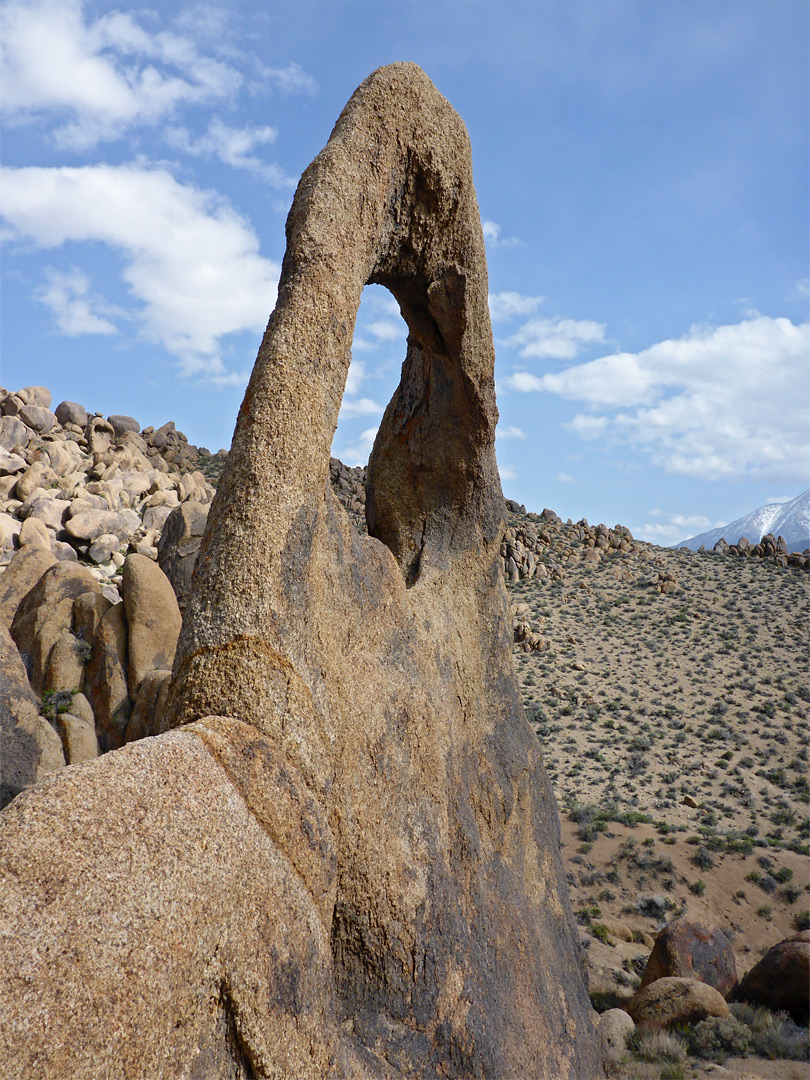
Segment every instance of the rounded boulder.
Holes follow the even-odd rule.
[[[668,977],[659,979],[640,990],[623,1006],[638,1027],[666,1029],[681,1023],[695,1024],[711,1016],[726,1018],[731,1015],[727,1002],[717,990],[705,983],[694,979]]]
[[[810,941],[805,933],[778,943],[770,948],[762,959],[743,977],[736,995],[737,999],[778,1011],[788,1012],[800,1024],[807,1025],[810,1018]]]
[[[641,989],[665,977],[675,977],[698,980],[714,988],[726,998],[737,984],[737,972],[732,942],[722,930],[705,922],[681,918],[675,920],[664,928],[657,936],[655,944],[642,976]]]

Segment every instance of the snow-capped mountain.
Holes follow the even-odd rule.
[[[723,538],[730,544],[735,544],[743,535],[754,545],[767,533],[784,536],[789,551],[803,551],[810,546],[810,488],[791,501],[766,505],[722,527],[711,530],[688,539],[675,546],[684,546],[697,551],[702,545],[708,550],[712,549],[718,540]]]

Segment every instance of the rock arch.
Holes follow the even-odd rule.
[[[395,64],[371,74],[348,102],[326,147],[302,176],[291,212],[279,293],[239,415],[231,452],[209,515],[176,657],[167,713],[171,730],[64,773],[16,799],[6,820],[9,901],[0,916],[21,923],[0,961],[0,988],[15,1005],[1,1038],[39,1076],[82,1075],[81,1061],[98,1061],[105,1037],[92,1022],[106,972],[125,972],[103,1016],[116,1041],[108,1075],[156,1075],[154,1061],[172,1061],[177,1076],[499,1077],[596,1078],[602,1073],[559,851],[559,822],[537,743],[524,718],[511,660],[512,621],[498,563],[504,508],[494,456],[495,405],[485,259],[466,132],[460,119],[416,65]],[[402,379],[386,411],[369,466],[368,537],[355,531],[329,487],[329,454],[347,373],[353,321],[367,281],[383,283],[396,295],[410,332]],[[32,970],[31,944],[45,933],[54,947],[50,963]],[[82,929],[97,923],[100,904],[112,913],[88,952]],[[42,1008],[49,1010],[49,1045],[30,1049]],[[149,964],[164,955],[171,960],[166,979],[148,987]],[[91,854],[80,838],[102,817],[105,825]],[[46,869],[55,849],[68,861],[55,882]],[[47,987],[55,963],[62,977],[58,996]]]

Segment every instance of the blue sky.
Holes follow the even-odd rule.
[[[626,525],[640,537],[669,544],[737,517],[765,502],[794,496],[808,485],[808,6],[805,0],[507,0],[499,6],[474,0],[385,5],[364,0],[230,3],[226,6],[163,2],[158,9],[74,0],[7,0],[3,9],[2,384],[10,389],[37,383],[94,411],[131,413],[144,425],[174,420],[193,442],[215,449],[228,445],[249,369],[273,303],[284,243],[284,223],[299,174],[324,144],[351,91],[377,66],[400,59],[419,62],[468,124],[488,256],[500,421],[497,450],[505,493],[534,509]],[[352,366],[333,451],[350,463],[363,462],[404,357],[404,324],[386,291],[368,287],[358,315]]]

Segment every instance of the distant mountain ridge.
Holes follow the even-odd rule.
[[[721,538],[734,545],[743,535],[753,544],[758,543],[765,534],[772,533],[775,537],[784,536],[789,551],[803,551],[810,546],[810,488],[788,502],[767,504],[724,526],[697,535],[674,546],[697,550],[702,546],[710,550]]]

